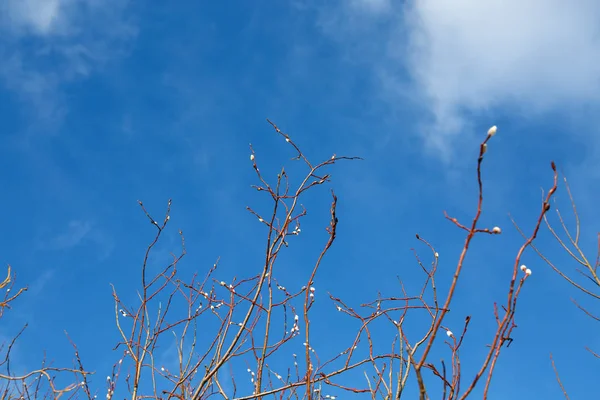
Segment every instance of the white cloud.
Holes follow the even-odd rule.
[[[514,110],[537,114],[565,107],[577,107],[583,104],[597,103],[600,99],[600,2],[593,0],[564,1],[560,0],[412,0],[402,4],[387,5],[387,12],[379,13],[377,18],[358,11],[355,4],[372,5],[386,1],[353,0],[349,3],[340,3],[339,8],[322,10],[319,23],[326,34],[332,35],[351,52],[355,59],[362,58],[380,79],[383,96],[392,96],[392,101],[412,99],[431,113],[422,132],[430,148],[443,149],[458,138],[458,134],[469,130],[466,114],[489,111],[507,105]]]
[[[20,33],[24,31],[32,31],[38,34],[48,34],[56,25],[60,12],[64,5],[64,1],[58,0],[8,0],[2,6],[4,18],[0,21],[15,33]]]
[[[0,69],[0,83],[26,101],[28,106],[23,109],[26,115],[47,123],[49,119],[59,120],[66,112],[65,100],[62,94],[62,85],[86,77],[102,68],[109,61],[125,54],[128,44],[135,37],[137,32],[128,14],[128,1],[124,0],[5,0],[0,3],[0,54],[4,62]]]
[[[124,12],[129,6],[128,0],[5,0],[0,5],[0,30],[10,34],[13,38],[34,37],[46,39],[61,37],[81,38],[92,35],[111,36],[124,34],[131,30]]]
[[[538,111],[544,111],[565,104],[597,101],[600,97],[597,86],[600,81],[600,3],[586,0],[567,2],[556,0],[489,0],[485,1],[465,0],[419,0],[405,10],[404,20],[408,28],[408,67],[423,95],[430,104],[438,125],[443,126],[448,119],[455,124],[449,134],[456,133],[462,126],[462,110],[476,111],[499,105],[518,105]]]

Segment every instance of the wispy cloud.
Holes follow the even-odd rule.
[[[39,247],[46,250],[62,250],[71,248],[76,246],[79,244],[88,236],[92,229],[92,224],[88,221],[74,220],[69,222],[67,227],[64,231],[53,237],[48,238],[40,242]]]
[[[129,42],[137,35],[135,25],[127,15],[127,2],[112,0],[8,0],[0,4],[0,45],[3,49],[0,53],[4,61],[0,71],[0,81],[30,106],[26,110],[27,116],[33,116],[46,122],[53,120],[60,120],[66,112],[65,100],[61,93],[61,85],[86,77],[96,70],[100,69],[110,60],[123,54]]]
[[[37,297],[44,289],[55,277],[55,269],[47,269],[39,274],[34,280],[28,288],[28,293],[32,298],[37,299]]]
[[[101,261],[107,258],[112,252],[115,246],[114,241],[101,229],[92,222],[87,220],[71,220],[64,229],[59,229],[58,233],[51,233],[51,229],[44,229],[42,233],[43,239],[38,239],[37,250],[54,251],[70,250],[79,246],[86,244],[92,245],[99,260]]]
[[[459,138],[458,134],[470,130],[465,115],[490,111],[496,107],[508,107],[512,110],[535,115],[563,107],[574,108],[600,100],[597,88],[600,78],[600,3],[590,0],[574,2],[533,0],[528,2],[516,0],[492,0],[483,2],[474,0],[421,0],[392,5],[384,0],[355,0],[322,12],[326,33],[337,35],[341,44],[358,51],[353,56],[366,55],[367,63],[380,80],[380,92],[394,101],[410,99],[415,101],[429,113],[421,133],[431,149],[446,149]],[[378,13],[364,13],[365,9],[387,11]]]

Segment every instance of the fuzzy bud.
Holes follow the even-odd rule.
[[[501,228],[500,228],[496,226],[496,228],[495,226],[492,230],[492,232],[496,234],[500,234],[501,232]]]
[[[490,127],[487,133],[487,136],[491,138],[492,137],[496,134],[497,130],[497,126],[493,125],[495,126]]]

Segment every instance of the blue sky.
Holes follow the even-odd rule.
[[[331,185],[338,196],[339,236],[316,279],[317,309],[314,316],[324,352],[340,343],[353,328],[326,298],[327,291],[356,305],[381,294],[399,295],[396,277],[417,283],[420,276],[410,248],[416,247],[425,258],[428,252],[413,239],[417,231],[439,251],[442,282],[453,272],[465,236],[443,218],[443,210],[467,223],[475,211],[476,190],[474,170],[479,144],[491,124],[500,127],[486,154],[484,175],[486,195],[482,225],[503,227],[503,235],[476,237],[446,325],[457,331],[466,314],[472,316],[469,346],[462,351],[465,365],[479,365],[493,324],[492,302],[503,300],[521,238],[508,219],[509,212],[525,230],[531,230],[540,207],[540,188],[551,185],[550,159],[569,177],[583,220],[584,247],[594,259],[598,190],[600,75],[599,6],[595,1],[430,1],[393,3],[388,0],[208,2],[181,1],[176,5],[146,4],[113,0],[10,0],[0,5],[0,162],[3,186],[2,262],[13,265],[19,283],[30,288],[5,318],[0,335],[9,339],[26,321],[30,325],[15,351],[15,363],[24,369],[36,367],[45,350],[57,364],[71,363],[70,348],[64,330],[77,342],[87,367],[97,372],[92,385],[103,396],[106,376],[121,354],[111,350],[118,339],[109,282],[134,305],[143,251],[155,233],[135,202],[140,199],[155,217],[163,214],[168,198],[174,199],[169,231],[151,261],[158,267],[178,248],[178,228],[184,232],[188,253],[181,267],[184,274],[203,273],[220,257],[219,279],[249,276],[261,265],[265,231],[244,206],[268,209],[268,200],[249,187],[256,182],[247,147],[252,142],[262,171],[273,179],[284,163],[294,172],[301,171],[288,160],[295,154],[264,120],[270,117],[314,160],[328,159],[333,154],[364,157],[364,161],[336,164]],[[574,398],[586,395],[596,363],[583,345],[599,346],[594,325],[568,301],[579,297],[530,251],[522,259],[533,271],[521,298],[514,343],[501,357],[491,398],[561,398],[548,357],[553,351],[564,383]],[[330,199],[327,188],[319,187],[304,201],[309,211],[300,235],[282,261],[281,282],[299,289],[324,242]],[[538,245],[569,271],[575,267],[544,230]],[[558,193],[559,204],[567,205],[564,189]],[[300,337],[295,351],[303,351]]]

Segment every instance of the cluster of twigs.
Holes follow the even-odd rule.
[[[141,206],[147,217],[157,230],[156,236],[148,248],[142,267],[140,302],[135,310],[126,307],[114,290],[116,323],[122,338],[118,346],[125,346],[125,357],[133,366],[125,378],[133,397],[139,397],[144,381],[150,397],[161,398],[203,399],[219,393],[223,398],[250,399],[267,395],[296,396],[301,392],[310,394],[315,392],[315,384],[367,363],[368,359],[358,361],[339,370],[326,370],[327,363],[320,363],[311,343],[310,320],[309,316],[314,304],[314,279],[326,253],[335,240],[337,224],[336,210],[337,198],[332,191],[328,239],[309,273],[303,286],[293,292],[278,283],[276,262],[281,251],[288,246],[290,239],[301,234],[300,224],[307,211],[299,203],[305,192],[330,180],[330,175],[324,170],[339,161],[358,158],[334,156],[314,165],[290,138],[271,122],[275,130],[297,153],[293,159],[303,162],[307,172],[298,185],[293,188],[285,168],[280,172],[275,183],[271,185],[263,176],[256,161],[257,156],[251,145],[250,159],[259,182],[254,189],[267,195],[273,203],[270,215],[263,215],[251,208],[247,208],[267,230],[265,258],[261,270],[254,276],[226,283],[213,277],[218,264],[214,264],[202,281],[194,277],[191,282],[181,282],[177,276],[177,265],[186,252],[182,233],[182,252],[163,270],[151,279],[146,276],[149,255],[169,222],[170,202],[164,219],[159,223]],[[177,346],[178,371],[171,371],[155,363],[156,353],[162,335],[179,327],[180,333]],[[304,365],[295,357],[295,368],[287,370],[285,376],[276,372],[270,364],[288,343],[301,335],[305,344]],[[226,378],[231,382],[223,383],[223,369],[242,358],[250,374],[251,392],[246,395],[238,395],[238,383],[233,375]],[[175,301],[175,295],[183,298],[187,311],[184,317],[168,322],[168,317]],[[113,387],[119,376],[118,372],[110,379],[109,398],[114,394]],[[215,327],[208,335],[201,335],[198,325]],[[131,327],[126,334],[121,321],[125,318],[131,319]],[[150,316],[153,302],[158,304],[152,322]],[[229,393],[224,389],[226,385],[231,388]]]
[[[276,133],[293,149],[295,161],[302,163],[306,172],[297,185],[292,184],[284,167],[270,184],[259,169],[257,153],[250,146],[250,159],[258,180],[253,188],[268,198],[272,209],[266,214],[247,208],[266,229],[264,262],[254,275],[226,282],[216,279],[217,261],[202,278],[195,275],[189,280],[182,280],[178,267],[186,252],[184,236],[180,230],[181,251],[156,273],[152,273],[151,256],[170,222],[170,200],[163,218],[156,220],[140,201],[139,206],[157,231],[142,261],[136,304],[132,307],[113,285],[115,323],[120,337],[115,349],[123,353],[107,379],[106,399],[110,399],[127,391],[132,399],[149,398],[205,399],[216,396],[228,399],[251,399],[273,396],[277,398],[313,399],[336,398],[326,390],[368,394],[371,398],[398,399],[407,393],[408,380],[413,376],[420,399],[428,399],[432,385],[440,385],[443,399],[464,399],[472,394],[479,381],[483,380],[483,397],[486,398],[501,350],[511,344],[519,296],[531,272],[520,265],[523,253],[534,241],[550,207],[550,201],[557,188],[557,172],[553,162],[553,183],[542,203],[541,210],[530,233],[516,253],[505,300],[492,306],[497,326],[475,376],[464,377],[461,368],[461,348],[467,335],[471,318],[466,311],[464,327],[457,335],[444,325],[461,276],[469,248],[476,234],[501,234],[500,228],[483,228],[479,226],[484,197],[482,167],[488,143],[497,131],[494,126],[481,144],[476,168],[478,191],[477,209],[471,223],[465,224],[446,214],[446,218],[465,234],[465,241],[447,292],[442,293],[436,285],[439,256],[433,245],[417,234],[416,239],[430,250],[432,261],[429,267],[415,251],[416,262],[423,273],[423,284],[415,295],[401,283],[401,296],[378,296],[374,301],[357,307],[331,294],[330,298],[338,311],[358,322],[355,339],[342,345],[334,357],[322,360],[314,344],[319,342],[311,333],[311,313],[315,304],[314,282],[326,254],[336,239],[338,220],[336,213],[337,196],[331,191],[330,217],[327,227],[328,238],[300,288],[285,288],[277,278],[280,274],[277,261],[281,253],[301,231],[301,220],[307,214],[300,202],[307,191],[330,181],[329,167],[339,161],[359,158],[334,156],[319,163],[312,163],[292,139],[269,120]],[[89,399],[97,397],[73,343],[75,351],[75,369],[60,369],[45,367],[26,376],[0,375],[0,379],[23,382],[32,377],[46,377],[53,397],[58,398],[64,393],[81,394]],[[394,324],[391,350],[382,352],[373,332],[378,321]],[[407,314],[423,313],[429,320],[420,338],[411,339],[405,325]],[[62,389],[54,387],[51,372],[69,371],[77,375],[77,383]],[[429,362],[435,343],[443,340],[447,346],[450,364]],[[301,340],[304,345],[303,355],[293,355],[293,363],[284,367],[284,350]],[[363,385],[341,377],[355,371],[366,374]],[[166,348],[176,356],[176,362],[166,366],[160,359]],[[25,398],[38,397],[20,388],[19,395]],[[359,342],[367,344],[364,351],[357,350]],[[9,347],[5,362],[8,366]]]
[[[591,261],[584,252],[581,245],[581,221],[571,189],[567,179],[563,175],[563,182],[571,207],[574,224],[574,229],[569,229],[565,218],[556,205],[555,207],[558,229],[554,226],[545,214],[544,219],[547,228],[560,247],[577,265],[575,276],[558,267],[537,247],[533,247],[537,254],[565,281],[579,293],[591,299],[600,300],[600,277],[597,272],[600,265],[600,233],[597,233],[596,242],[597,253],[595,260]],[[588,317],[600,322],[600,316],[582,305],[572,297],[571,302]],[[568,393],[561,380],[554,360],[551,353],[551,363],[555,373],[557,381],[565,398],[569,399]],[[600,354],[586,345],[585,349],[594,357],[600,358]],[[558,228],[562,230],[564,236],[560,235]]]
[[[18,339],[24,332],[28,325],[24,325],[9,343],[3,343],[0,347],[0,393],[1,399],[27,399],[50,398],[57,399],[64,396],[71,397],[82,387],[87,380],[88,372],[84,369],[75,344],[71,342],[75,351],[77,365],[73,368],[54,367],[44,359],[38,369],[24,373],[14,373],[11,367],[11,353]],[[9,264],[7,276],[0,284],[0,290],[4,290],[4,298],[0,303],[0,318],[4,315],[4,311],[11,308],[11,303],[27,291],[27,287],[20,288],[14,291],[15,279]],[[62,386],[56,383],[57,374],[67,375],[68,374],[75,375],[75,383]]]
[[[366,336],[369,348],[373,348],[369,326],[375,320],[383,317],[393,323],[397,330],[397,335],[393,342],[393,352],[385,357],[388,364],[377,365],[378,357],[371,353],[373,367],[376,373],[369,385],[373,399],[377,395],[385,399],[400,398],[404,392],[412,369],[417,381],[420,399],[430,398],[423,374],[423,370],[430,370],[441,382],[443,399],[464,399],[471,395],[480,379],[485,378],[482,398],[487,398],[493,373],[504,345],[509,346],[512,341],[512,332],[516,328],[515,315],[518,299],[526,280],[531,272],[520,264],[524,252],[534,241],[547,212],[550,208],[550,201],[557,188],[557,174],[555,164],[551,164],[553,172],[553,184],[542,203],[542,207],[531,233],[517,251],[513,266],[511,279],[508,283],[506,300],[502,305],[494,304],[493,310],[497,328],[493,335],[487,352],[477,373],[467,381],[466,389],[460,390],[463,379],[460,358],[460,349],[472,318],[467,315],[461,334],[457,337],[453,332],[443,325],[444,318],[449,311],[472,239],[477,234],[501,234],[500,228],[479,228],[478,223],[482,213],[483,200],[482,163],[490,140],[496,132],[496,127],[492,127],[481,144],[477,165],[478,201],[475,216],[468,226],[445,214],[447,219],[466,234],[465,241],[448,291],[445,295],[441,295],[436,285],[436,274],[438,270],[439,256],[433,245],[417,234],[416,239],[427,246],[431,253],[433,262],[427,268],[416,253],[416,261],[424,274],[424,283],[417,295],[410,295],[401,283],[402,297],[380,298],[363,306],[374,311],[362,316],[337,298],[331,297],[338,305],[338,309],[359,321],[361,327],[356,336],[356,344],[362,335]],[[416,340],[411,341],[405,329],[404,322],[409,312],[424,311],[430,320],[424,334]],[[428,357],[440,332],[445,332],[448,339],[446,343],[450,351],[451,367],[449,372],[443,359],[439,367],[428,361]],[[395,362],[398,372],[393,374]],[[393,315],[400,314],[400,318],[394,319]]]

